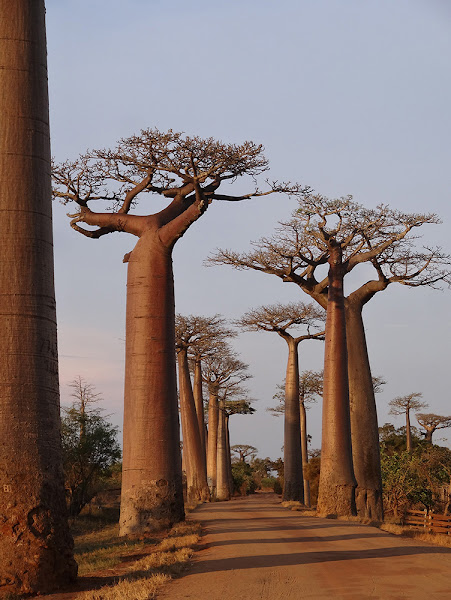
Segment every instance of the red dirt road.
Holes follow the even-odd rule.
[[[365,599],[394,600],[451,600],[451,550],[391,535],[369,526],[307,516],[282,508],[276,496],[267,494],[202,506],[192,513],[192,518],[201,522],[207,532],[201,542],[206,546],[197,553],[194,564],[188,574],[169,584],[159,594],[160,600],[269,600],[332,599],[359,600]]]

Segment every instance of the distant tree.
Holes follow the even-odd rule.
[[[91,407],[102,399],[100,394],[95,393],[93,385],[89,384],[79,376],[70,385],[73,390],[71,396],[75,399],[69,408],[63,408],[62,427],[63,461],[66,488],[69,502],[69,514],[73,517],[77,516],[83,508],[96,494],[101,489],[102,481],[109,473],[109,469],[121,459],[121,451],[117,439],[118,430],[101,415],[102,409]]]
[[[428,406],[427,403],[418,400],[422,397],[421,393],[416,392],[405,396],[395,398],[389,402],[391,408],[388,414],[397,415],[405,415],[406,423],[406,436],[407,452],[411,452],[412,450],[411,428],[410,421],[410,411],[414,411]]]
[[[426,441],[432,444],[432,439],[433,433],[437,430],[451,427],[451,416],[442,416],[431,413],[417,413],[416,416],[417,420],[421,427],[423,427],[425,431],[421,434],[425,436],[425,441]]]
[[[299,377],[299,395],[300,417],[300,428],[302,455],[304,490],[304,504],[309,507],[311,504],[310,491],[310,483],[304,472],[308,464],[308,434],[307,423],[306,404],[316,402],[317,395],[322,395],[323,383],[323,373],[309,370],[301,373]],[[285,412],[285,393],[280,390],[275,394],[274,398],[279,400],[279,405],[275,407],[266,409],[271,412],[275,417]]]
[[[122,488],[120,533],[124,535],[164,528],[184,518],[174,346],[175,318],[172,254],[175,244],[214,201],[239,201],[276,191],[276,186],[263,193],[255,187],[255,178],[269,168],[262,147],[251,142],[235,145],[175,132],[144,129],[139,134],[120,140],[115,148],[88,151],[76,160],[55,164],[53,169],[54,197],[76,206],[76,212],[70,216],[70,226],[85,237],[97,239],[114,232],[126,232],[139,238],[134,248],[123,260],[128,263],[127,294],[123,483]],[[218,189],[223,182],[230,183],[243,175],[253,179],[251,192],[236,196],[218,193]],[[148,193],[165,201],[167,206],[156,212],[138,215],[130,212],[140,198]],[[96,203],[101,210],[91,210]]]
[[[220,500],[228,500],[230,496],[228,459],[227,452],[226,416],[225,408],[226,398],[235,388],[240,388],[242,383],[252,376],[247,373],[248,365],[238,359],[232,351],[225,344],[213,355],[209,356],[204,360],[202,373],[203,381],[207,384],[209,392],[208,423],[207,473],[213,496]]]
[[[450,281],[450,257],[437,248],[417,248],[413,231],[426,224],[436,224],[440,222],[436,215],[400,213],[382,204],[372,210],[353,202],[351,197],[330,200],[320,195],[311,195],[300,200],[300,207],[289,221],[281,223],[275,235],[254,243],[254,250],[246,254],[223,249],[210,259],[210,264],[227,264],[239,269],[251,269],[277,276],[285,282],[293,282],[323,307],[327,308],[329,289],[329,277],[324,275],[324,267],[332,258],[330,253],[339,254],[335,271],[342,269],[344,276],[363,263],[373,268],[374,277],[350,293],[344,300],[346,317],[346,340],[348,359],[349,407],[346,390],[341,391],[342,402],[325,403],[324,414],[329,412],[329,405],[340,411],[340,415],[325,417],[324,425],[341,422],[344,428],[334,430],[338,435],[347,437],[347,413],[350,409],[353,467],[358,483],[356,500],[359,514],[371,518],[382,519],[381,473],[378,441],[376,408],[362,315],[363,308],[374,295],[396,282],[412,287],[427,286],[434,287]],[[353,488],[353,476],[348,464],[350,444],[346,443],[347,452],[323,451],[323,478],[328,472],[335,483],[323,486],[324,492],[330,490],[331,511],[340,496],[331,491],[337,484],[337,474],[341,471],[339,487]],[[334,436],[323,430],[323,440],[328,440],[327,445],[335,446]],[[335,360],[344,360],[345,352],[335,354]]]
[[[311,339],[317,339],[324,340],[324,311],[312,305],[299,302],[297,303],[268,305],[247,312],[235,323],[245,331],[266,331],[276,333],[285,340],[288,346],[288,358],[285,382],[284,425],[284,461],[285,469],[283,495],[284,501],[299,501],[304,502],[303,469],[303,459],[301,442],[299,372],[298,345],[303,341]],[[300,327],[306,331],[302,335],[294,334],[291,330],[299,330]]]
[[[247,462],[246,459],[251,457],[251,460],[255,458],[258,451],[258,449],[252,445],[242,444],[238,444],[231,446],[231,452],[238,456],[238,462]]]
[[[405,451],[407,447],[406,437],[406,427],[404,426],[397,428],[391,423],[386,423],[379,428],[379,437],[381,445],[386,453],[391,454],[398,452]],[[414,448],[422,442],[419,430],[416,427],[410,426],[412,447]]]
[[[223,392],[224,400],[223,407],[225,418],[226,450],[226,456],[227,460],[229,485],[230,493],[233,492],[232,459],[230,441],[230,417],[234,415],[247,415],[255,413],[255,409],[251,405],[253,400],[248,397],[248,390],[239,386],[233,386],[232,389],[227,389]]]

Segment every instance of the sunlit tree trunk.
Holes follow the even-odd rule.
[[[210,500],[210,494],[207,483],[205,455],[202,448],[196,411],[188,364],[187,349],[182,348],[177,350],[179,380],[180,410],[182,417],[183,451],[186,461],[187,493],[187,501],[191,505]]]
[[[200,359],[196,358],[194,361],[194,372],[193,391],[197,417],[201,443],[205,465],[206,463],[206,432],[204,414],[204,408],[202,384],[202,367]]]
[[[212,497],[216,497],[217,467],[217,452],[218,430],[219,409],[218,404],[218,390],[213,384],[209,392],[208,428],[207,464],[207,477]]]
[[[229,474],[227,450],[226,420],[225,415],[225,400],[223,398],[219,403],[218,436],[217,439],[217,470],[216,493],[216,499],[223,501],[230,499]]]
[[[121,536],[166,528],[184,518],[180,449],[180,440],[176,383],[175,352],[175,313],[171,250],[161,244],[158,234],[148,231],[141,236],[129,258],[127,285],[125,382],[124,411],[123,475],[122,484],[120,528]]]
[[[303,398],[300,403],[300,424],[301,446],[302,464],[304,491],[304,504],[309,508],[311,504],[310,495],[310,487],[309,480],[305,478],[305,474],[307,469],[308,461],[308,448],[307,425],[306,410]]]
[[[285,392],[284,437],[284,477],[283,500],[304,502],[302,461],[300,431],[299,381],[298,350],[298,343],[291,337],[284,337],[288,345],[289,352],[286,375]]]
[[[356,506],[358,514],[363,517],[379,521],[383,520],[382,484],[377,415],[373,384],[368,356],[364,326],[362,316],[362,306],[358,303],[347,300],[346,305],[346,326],[348,361],[351,430],[353,465],[357,483],[356,494]]]
[[[340,246],[334,244],[330,247],[329,270],[329,281],[326,328],[324,375],[321,466],[317,511],[320,516],[331,514],[343,516],[355,515],[355,489],[356,485],[352,462],[347,355],[345,313],[343,290],[343,281],[344,271]]]
[[[0,0],[0,253],[0,346],[1,350],[0,377],[0,595],[8,593],[33,593],[50,591],[76,579],[77,567],[72,554],[73,543],[68,529],[61,454],[56,322],[53,265],[49,127],[44,0]]]
[[[233,484],[233,480],[231,460],[230,436],[229,424],[229,420],[230,416],[226,413],[225,418],[226,443],[226,451],[228,471],[228,482],[230,493],[232,496],[234,487]]]
[[[410,407],[406,408],[406,446],[407,452],[411,453],[412,451],[412,439],[411,435],[410,416]]]

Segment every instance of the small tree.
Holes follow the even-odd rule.
[[[101,488],[103,478],[108,474],[109,470],[121,457],[121,452],[117,439],[118,428],[109,423],[101,414],[102,409],[91,407],[101,400],[100,394],[95,393],[94,386],[85,382],[83,378],[79,377],[70,384],[73,390],[71,396],[75,399],[69,408],[63,408],[62,427],[63,462],[65,477],[65,484],[69,502],[69,514],[73,517],[77,516],[83,508],[95,495]]]
[[[279,304],[264,306],[247,312],[235,323],[246,331],[266,331],[276,333],[286,341],[288,348],[288,357],[285,382],[284,441],[284,457],[285,471],[283,497],[284,501],[299,501],[304,502],[303,469],[303,461],[301,441],[300,415],[299,370],[298,347],[302,341],[313,339],[324,340],[324,311],[312,305],[299,302],[285,305]],[[307,331],[301,335],[292,334],[291,330],[305,329]]]
[[[412,447],[411,429],[410,420],[410,410],[417,410],[428,406],[427,403],[419,401],[423,394],[415,392],[405,396],[395,398],[388,403],[391,407],[389,414],[396,415],[405,415],[406,423],[406,436],[407,452],[412,452]]]
[[[231,452],[238,458],[238,462],[246,462],[246,458],[251,458],[251,460],[255,458],[258,452],[257,448],[251,445],[243,444],[238,444],[231,446]]]
[[[416,416],[417,420],[421,427],[423,427],[425,431],[421,433],[425,436],[425,441],[426,441],[432,444],[432,439],[433,433],[437,430],[451,427],[451,416],[442,416],[431,413],[417,413]]]

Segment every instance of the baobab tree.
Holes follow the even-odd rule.
[[[1,125],[0,148],[0,213],[1,241],[0,282],[1,303],[0,326],[1,361],[0,368],[0,530],[0,594],[45,593],[73,581],[78,573],[72,552],[73,542],[68,528],[62,464],[55,301],[53,271],[49,120],[44,0],[0,0],[0,105]]]
[[[417,420],[420,425],[424,430],[424,432],[420,432],[424,435],[426,441],[432,444],[432,437],[435,431],[439,429],[442,429],[451,427],[451,416],[441,416],[436,414],[430,413],[418,413],[415,415]]]
[[[401,397],[397,397],[390,401],[389,404],[391,408],[388,414],[395,415],[405,415],[406,423],[406,446],[407,452],[412,452],[412,441],[410,419],[410,412],[415,411],[428,406],[428,404],[420,400],[422,397],[422,393],[416,392]]]
[[[323,384],[323,372],[315,372],[310,370],[306,370],[301,373],[299,377],[299,396],[300,418],[300,432],[302,456],[303,486],[304,484],[304,504],[309,507],[311,505],[310,492],[310,484],[309,479],[305,477],[308,463],[308,444],[307,413],[306,404],[316,402],[317,396],[322,396]],[[273,398],[278,400],[279,404],[275,407],[266,409],[275,416],[278,416],[285,413],[285,385],[277,387],[280,388]]]
[[[227,448],[225,410],[225,391],[231,392],[234,388],[239,388],[243,382],[249,379],[251,375],[247,373],[248,365],[238,359],[230,349],[224,348],[214,355],[207,357],[203,364],[203,381],[207,384],[209,393],[208,416],[207,474],[212,494],[216,499],[223,500],[229,499],[228,486],[228,472],[226,454]]]
[[[242,176],[249,176],[254,179],[269,167],[260,146],[248,141],[240,145],[226,144],[209,138],[191,137],[171,131],[161,132],[156,129],[144,129],[139,134],[120,140],[115,148],[89,151],[73,161],[68,160],[53,167],[54,197],[76,206],[76,212],[71,215],[71,227],[84,236],[96,240],[115,232],[126,232],[138,238],[135,248],[123,258],[128,265],[127,288],[123,466],[120,530],[122,536],[166,527],[184,518],[179,440],[179,429],[176,384],[174,325],[175,320],[172,252],[175,244],[195,221],[202,216],[213,201],[239,201],[275,191],[275,186],[264,193],[255,188],[250,193],[238,196],[218,193],[221,184]],[[142,215],[132,214],[132,209],[145,194],[158,197],[168,204],[153,214]],[[92,206],[98,204],[100,211],[93,211]]]
[[[240,387],[238,387],[231,391],[226,392],[224,405],[225,421],[226,449],[226,454],[228,465],[228,475],[230,494],[233,490],[233,483],[231,457],[230,434],[230,417],[234,415],[247,415],[255,413],[255,409],[251,405],[253,400],[248,397],[248,390]]]
[[[246,462],[246,458],[250,457],[251,459],[255,457],[258,451],[257,448],[251,445],[243,444],[238,444],[231,446],[231,452],[237,455],[239,462]]]
[[[398,283],[411,287],[427,286],[436,288],[441,282],[450,283],[450,257],[442,252],[440,248],[417,247],[415,230],[426,224],[439,224],[439,218],[433,214],[411,214],[393,210],[385,205],[380,205],[374,209],[368,209],[352,201],[351,197],[330,200],[319,195],[313,195],[300,201],[300,207],[288,222],[281,222],[274,236],[253,243],[254,250],[245,254],[229,250],[221,250],[209,260],[210,264],[227,264],[239,269],[252,269],[279,277],[282,281],[294,283],[323,307],[327,308],[329,289],[329,278],[324,275],[324,267],[331,258],[330,244],[340,243],[341,248],[343,277],[363,263],[373,268],[374,277],[367,280],[344,299],[346,315],[346,335],[348,358],[348,371],[353,458],[353,465],[357,480],[357,509],[362,516],[381,520],[383,515],[380,461],[377,428],[377,416],[362,313],[364,307],[377,293],[386,289],[391,283]],[[325,241],[324,232],[330,237]]]
[[[303,469],[303,461],[301,443],[299,388],[299,366],[298,347],[301,342],[310,339],[324,340],[324,331],[320,331],[324,326],[324,311],[311,304],[298,303],[280,304],[264,306],[247,312],[234,323],[245,331],[267,331],[276,333],[285,340],[288,346],[288,356],[285,385],[284,438],[284,475],[283,500],[304,502]],[[299,335],[293,335],[290,331],[301,328],[306,329],[306,333]]]

